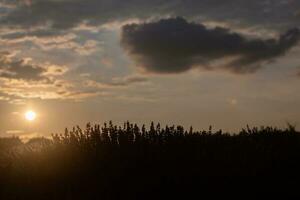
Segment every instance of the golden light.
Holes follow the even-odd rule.
[[[25,114],[25,119],[29,121],[34,121],[36,118],[36,113],[35,112],[30,110],[31,111],[27,111]]]

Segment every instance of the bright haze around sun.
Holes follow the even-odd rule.
[[[26,112],[25,115],[25,119],[29,121],[34,121],[36,118],[36,113],[34,111],[30,110]]]
[[[300,123],[300,50],[299,46],[300,34],[300,1],[292,0],[247,1],[241,0],[216,1],[202,0],[135,0],[131,1],[115,0],[0,0],[0,137],[15,135],[25,137],[49,135],[75,125],[84,125],[88,122],[99,123],[110,120],[119,125],[127,120],[141,124],[148,124],[152,121],[168,124],[180,124],[186,127],[192,126],[196,129],[206,129],[211,125],[215,128],[230,131],[236,131],[248,125],[253,126],[268,125],[282,127],[288,122],[294,124]]]

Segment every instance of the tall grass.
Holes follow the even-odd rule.
[[[181,126],[170,126],[162,127],[158,124],[151,123],[150,128],[142,127],[127,122],[121,127],[116,126],[111,122],[102,126],[88,124],[84,130],[79,127],[75,127],[70,130],[66,129],[63,134],[53,134],[52,139],[36,138],[24,143],[18,138],[0,139],[0,199],[157,199],[166,198],[180,194],[186,196],[191,190],[204,193],[210,191],[231,191],[228,187],[228,181],[235,177],[266,177],[287,178],[285,184],[293,183],[300,174],[300,135],[291,124],[285,129],[280,129],[269,127],[252,128],[248,127],[235,134],[223,133],[222,130],[214,131],[210,127],[208,131],[194,131],[192,127],[187,131]],[[278,182],[269,181],[267,185],[273,184],[275,189]],[[256,185],[262,184],[257,181]]]

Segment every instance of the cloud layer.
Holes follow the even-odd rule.
[[[125,49],[138,65],[147,71],[159,73],[177,73],[186,71],[194,67],[198,67],[208,69],[222,68],[235,73],[251,73],[256,71],[261,68],[262,64],[272,61],[277,58],[284,55],[293,47],[297,44],[300,38],[300,31],[297,29],[292,29],[282,35],[278,38],[265,39],[255,38],[249,38],[225,28],[217,27],[213,29],[209,29],[201,24],[191,23],[182,18],[175,18],[163,19],[155,22],[125,25],[122,31],[122,45]]]
[[[155,10],[171,1],[153,0],[151,2],[138,0],[125,1],[117,0],[58,0],[29,0],[27,1],[16,1],[12,3],[15,7],[14,9],[10,9],[10,12],[2,18],[1,23],[10,26],[29,27],[42,26],[46,24],[58,30],[71,28],[83,22],[87,22],[89,24],[95,24],[97,25],[105,23],[112,20],[119,20],[126,19],[137,16],[139,17],[148,16]]]
[[[253,73],[259,69],[265,64],[285,55],[289,50],[297,44],[299,37],[299,29],[286,30],[299,26],[300,1],[291,0],[269,0],[265,1],[257,0],[248,1],[242,0],[229,0],[225,1],[217,0],[115,0],[0,0],[0,100],[40,98],[45,99],[78,99],[99,95],[99,91],[104,89],[111,90],[115,88],[128,88],[145,83],[149,80],[143,76],[132,76],[131,62],[125,57],[117,39],[121,27],[126,24],[122,29],[122,46],[139,67],[149,72],[160,73],[181,73],[193,68],[199,68],[209,70],[221,69],[236,73]],[[87,73],[96,76],[106,76],[107,80],[98,82],[87,76],[81,77],[74,72],[64,74],[65,70],[70,72],[83,65]],[[2,51],[19,52],[16,57]],[[88,81],[90,85],[85,85],[80,82]],[[184,16],[184,18],[172,18],[172,16]],[[111,57],[113,61],[100,58]],[[250,38],[240,33],[245,33],[252,36]],[[202,22],[202,25],[190,22]],[[107,64],[107,69],[102,67]],[[48,63],[57,63],[53,65]]]
[[[65,29],[73,27],[83,22],[99,25],[110,21],[127,19],[135,17],[138,18],[168,15],[172,15],[194,17],[200,17],[212,20],[237,22],[241,24],[261,25],[270,28],[280,29],[289,27],[299,25],[299,9],[300,5],[299,1],[293,0],[269,0],[265,1],[257,0],[248,1],[242,0],[228,0],[226,1],[216,0],[154,0],[150,1],[146,0],[132,0],[128,1],[118,0],[2,0],[2,12],[4,16],[1,20],[1,24],[13,26],[29,27],[45,25],[49,25],[57,29]]]

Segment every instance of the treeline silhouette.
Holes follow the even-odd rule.
[[[71,130],[66,129],[63,134],[53,134],[52,139],[40,138],[35,138],[24,143],[17,137],[0,139],[0,199],[161,199],[178,198],[191,199],[195,194],[197,200],[205,195],[217,196],[229,193],[246,192],[249,196],[262,192],[272,194],[282,193],[291,194],[298,189],[298,179],[300,172],[300,135],[291,124],[285,129],[280,129],[269,127],[252,128],[248,127],[237,134],[222,133],[222,130],[213,131],[211,126],[208,131],[194,131],[192,127],[187,131],[181,126],[167,126],[162,128],[159,124],[151,123],[150,129],[126,122],[121,128],[110,122],[101,126],[88,124],[84,130],[79,127],[75,127]]]

